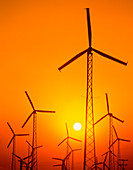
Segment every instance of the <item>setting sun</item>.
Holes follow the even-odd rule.
[[[82,126],[80,123],[75,123],[73,126],[73,128],[77,131],[81,130]]]

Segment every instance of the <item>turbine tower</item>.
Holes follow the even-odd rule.
[[[19,156],[13,153],[12,154],[19,159],[20,163],[20,170],[22,170],[23,163],[24,164],[26,164],[26,170],[30,169],[29,168],[29,164],[28,164],[25,162],[23,161],[25,160],[32,156],[32,155],[22,158]]]
[[[106,96],[107,108],[107,114],[105,115],[101,118],[95,123],[94,124],[94,125],[101,121],[103,119],[107,116],[109,116],[109,167],[110,169],[114,169],[114,160],[113,162],[114,158],[113,160],[114,157],[112,153],[113,153],[113,147],[110,147],[113,141],[113,119],[117,119],[115,120],[119,121],[123,123],[124,121],[116,117],[111,113],[110,113],[109,109],[109,105],[108,96],[106,92]]]
[[[8,149],[13,140],[13,146],[12,157],[12,161],[11,170],[16,170],[16,160],[14,156],[16,150],[16,146],[15,141],[16,136],[26,136],[30,134],[15,134],[14,130],[12,128],[8,122],[7,123],[13,134],[13,136],[10,141],[7,147]]]
[[[93,164],[95,167],[95,169],[97,169],[96,164],[97,160],[96,159],[95,138],[94,125],[94,121],[93,102],[93,80],[92,82],[93,74],[93,51],[102,56],[109,59],[124,65],[126,65],[128,64],[124,62],[111,56],[104,53],[92,47],[92,41],[91,26],[90,19],[89,8],[87,8],[87,17],[88,29],[89,47],[72,58],[67,62],[57,69],[61,70],[60,71],[65,67],[77,59],[84,54],[87,53],[87,86],[86,105],[86,110],[85,129],[85,135],[84,154],[84,170],[90,169],[91,168]]]
[[[118,142],[118,148],[117,153],[118,151],[117,158],[117,170],[121,169],[119,168],[120,164],[120,141],[130,142],[130,140],[119,138],[115,128],[113,125],[113,127],[116,137],[116,139],[110,146],[110,147],[114,145],[117,140]]]
[[[66,155],[68,155],[69,151],[69,139],[75,140],[76,141],[81,142],[83,141],[70,137],[69,134],[67,124],[66,122],[65,126],[66,124],[67,137],[61,141],[58,145],[59,147],[64,141],[68,140],[67,141],[66,149],[67,147],[66,151]],[[70,165],[69,156],[66,161],[67,170],[70,170]]]
[[[121,159],[118,161],[122,162],[121,161],[123,162],[119,164],[122,168],[122,170],[125,170],[125,166],[129,165],[126,163],[124,163],[128,161],[128,159]]]
[[[74,153],[73,152],[81,150],[82,149],[72,149],[72,148],[68,142],[67,144],[69,147],[71,151],[72,155],[72,161],[71,166],[71,170],[74,170]]]
[[[33,110],[32,112],[28,117],[22,126],[22,129],[24,127],[32,115],[33,115],[33,135],[32,144],[33,148],[36,148],[37,146],[37,115],[38,111],[40,113],[55,113],[55,111],[51,111],[41,110],[36,110],[26,90],[25,93],[30,103]],[[37,170],[37,149],[35,150],[33,150],[32,157],[32,161],[34,158],[35,162],[34,161],[36,169]],[[34,168],[32,164],[33,170]]]

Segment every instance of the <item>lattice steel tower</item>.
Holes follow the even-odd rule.
[[[38,169],[37,162],[37,113],[55,113],[55,111],[40,110],[36,110],[27,92],[26,90],[25,93],[30,103],[33,110],[32,112],[28,117],[22,126],[22,129],[31,117],[33,114],[33,129],[32,144],[32,148],[33,146],[32,153],[32,169],[38,170],[36,169]]]
[[[87,53],[87,85],[86,104],[86,111],[85,130],[85,135],[84,154],[84,170],[89,170],[93,169],[97,170],[96,149],[95,151],[95,139],[94,126],[94,122],[93,103],[93,82],[93,56],[92,51],[93,51],[102,56],[117,62],[121,64],[127,65],[127,63],[108,55],[96,49],[92,48],[91,43],[91,26],[90,19],[89,8],[87,8],[87,16],[88,30],[89,48],[81,52],[75,56],[67,62],[57,69],[61,70],[65,67],[84,54]]]

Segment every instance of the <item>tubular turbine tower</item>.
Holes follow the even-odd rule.
[[[85,129],[85,135],[84,154],[84,170],[89,170],[93,169],[97,170],[96,149],[95,151],[95,140],[94,125],[94,121],[93,102],[93,87],[92,89],[93,81],[93,53],[91,52],[94,52],[104,57],[119,63],[125,65],[127,65],[128,64],[124,62],[111,56],[104,53],[92,47],[91,25],[90,20],[89,8],[87,8],[87,15],[88,31],[89,47],[83,51],[79,53],[64,64],[62,66],[58,68],[60,72],[64,67],[65,67],[77,59],[84,54],[87,53],[87,84],[86,103],[86,110]]]

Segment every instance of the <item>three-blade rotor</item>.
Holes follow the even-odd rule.
[[[119,143],[120,139],[122,141],[128,142],[132,142],[130,140],[119,138],[115,128],[113,125],[113,129],[114,131],[116,136],[116,140],[111,144],[109,148],[114,145],[118,140]]]
[[[67,124],[66,122],[66,125],[67,137],[61,141],[58,145],[58,146],[62,144],[62,143],[68,139],[71,139],[79,142],[83,142],[82,141],[71,137],[69,135]]]
[[[27,92],[26,90],[25,93],[30,103],[33,110],[32,112],[28,117],[22,126],[22,129],[31,117],[32,115],[38,113],[36,112],[45,113],[55,113],[55,111],[39,110],[36,110]]]
[[[13,140],[14,140],[15,136],[28,136],[30,134],[15,134],[12,128],[8,122],[7,123],[13,134],[13,136],[10,141],[7,147],[8,148]]]
[[[26,141],[28,144],[32,149],[33,150],[43,147],[43,145],[38,146],[34,147],[26,140]]]
[[[102,120],[107,116],[109,116],[123,123],[125,121],[123,120],[122,120],[116,117],[111,113],[110,113],[109,109],[109,105],[108,96],[106,92],[106,96],[107,108],[107,114],[105,115],[97,121],[94,123],[94,125],[101,121]]]
[[[67,144],[71,150],[71,152],[78,151],[82,149],[72,149],[72,148],[68,142],[67,143]]]
[[[60,72],[64,67],[65,67],[77,59],[84,54],[87,53],[87,55],[92,54],[92,50],[93,51],[98,54],[104,57],[119,63],[125,65],[127,65],[127,63],[120,60],[107,54],[105,54],[105,53],[98,50],[94,48],[92,48],[92,33],[91,28],[90,15],[89,8],[86,9],[87,13],[87,18],[88,32],[89,47],[89,48],[86,49],[79,53],[75,56],[60,67],[58,68]]]

